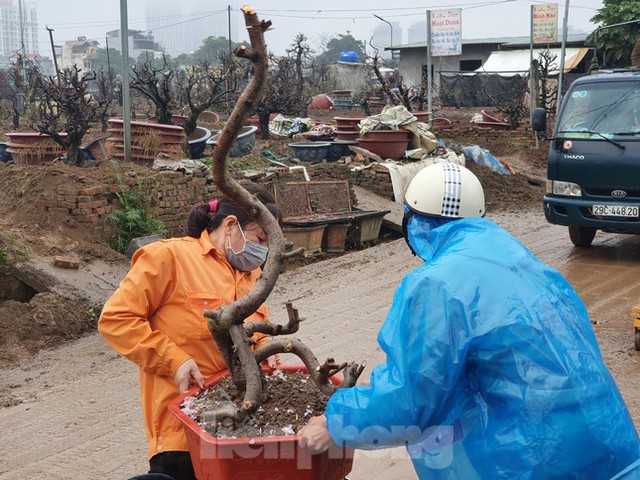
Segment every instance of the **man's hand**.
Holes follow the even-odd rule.
[[[192,386],[196,384],[202,389],[204,385],[204,379],[194,359],[188,359],[178,367],[174,376],[174,380],[179,389],[180,393],[184,393]]]
[[[325,451],[335,444],[332,439],[326,425],[326,417],[323,415],[321,416],[311,418],[307,425],[300,432],[301,437],[299,443],[301,448],[308,450],[313,454],[321,453]]]

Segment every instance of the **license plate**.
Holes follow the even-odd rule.
[[[630,217],[638,217],[640,213],[640,207],[636,206],[614,205],[592,205],[592,214],[596,215],[607,216]]]

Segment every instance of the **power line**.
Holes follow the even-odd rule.
[[[75,29],[79,26],[104,27],[108,27],[119,26],[119,21],[114,20],[112,21],[82,22],[68,22],[55,24],[57,30],[70,30]],[[167,25],[163,25],[152,29],[155,30],[192,22],[215,15],[226,13],[226,9],[222,10],[217,10],[206,13],[200,16],[179,22]],[[164,19],[167,20],[176,18],[174,15],[165,17],[143,18],[129,21],[129,24],[138,24],[147,23],[151,20],[155,21]],[[188,15],[180,15],[183,17],[187,17],[195,14],[190,14]],[[67,25],[61,27],[60,25]]]
[[[372,18],[371,14],[384,11],[415,11],[423,12],[427,9],[424,7],[408,7],[365,9],[266,9],[260,11],[270,17],[318,20],[363,20]],[[448,8],[459,8],[462,10],[468,10],[490,6],[527,1],[543,4],[549,2],[544,0],[499,0],[495,1],[489,1],[466,3],[428,6],[429,9]],[[368,12],[368,15],[325,16],[322,14],[329,13],[339,13],[342,12]],[[416,13],[403,13],[392,15],[386,14],[384,18],[397,18],[415,16]],[[284,12],[313,13],[316,15],[293,15],[282,13],[271,13],[274,12]],[[584,9],[596,11],[594,8],[576,5],[572,5],[570,8]]]
[[[433,5],[414,7],[377,8],[333,9],[320,9],[316,8],[302,9],[260,9],[262,13],[278,12],[309,13],[321,14],[324,13],[359,12],[369,12],[398,11],[409,10],[422,12],[428,9],[447,8],[468,7],[472,7],[505,3],[511,3],[517,1],[530,1],[543,4],[549,2],[549,0],[501,0],[494,2],[479,2],[459,3],[455,4],[449,3],[441,5]],[[577,8],[593,10],[598,10],[595,8],[577,5],[571,5],[570,8]],[[353,18],[352,16],[347,16],[343,19],[348,19]],[[361,18],[371,18],[369,16]],[[564,6],[563,3],[558,6]]]

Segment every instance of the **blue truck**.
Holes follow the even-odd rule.
[[[564,97],[550,142],[548,158],[546,194],[543,201],[545,217],[550,223],[567,226],[570,238],[574,245],[580,247],[590,247],[597,231],[620,233],[640,233],[640,70],[617,71],[613,70],[582,77],[573,82]],[[533,112],[532,125],[537,132],[546,132],[546,110],[538,108]]]

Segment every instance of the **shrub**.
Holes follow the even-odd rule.
[[[167,231],[166,227],[163,222],[151,217],[148,206],[150,202],[148,196],[142,193],[140,185],[132,187],[127,190],[122,179],[119,163],[114,162],[114,166],[122,192],[116,194],[120,205],[119,209],[114,211],[107,216],[107,220],[115,227],[115,232],[109,240],[110,246],[117,251],[121,253],[125,253],[132,239],[145,236],[157,234],[165,235]]]

